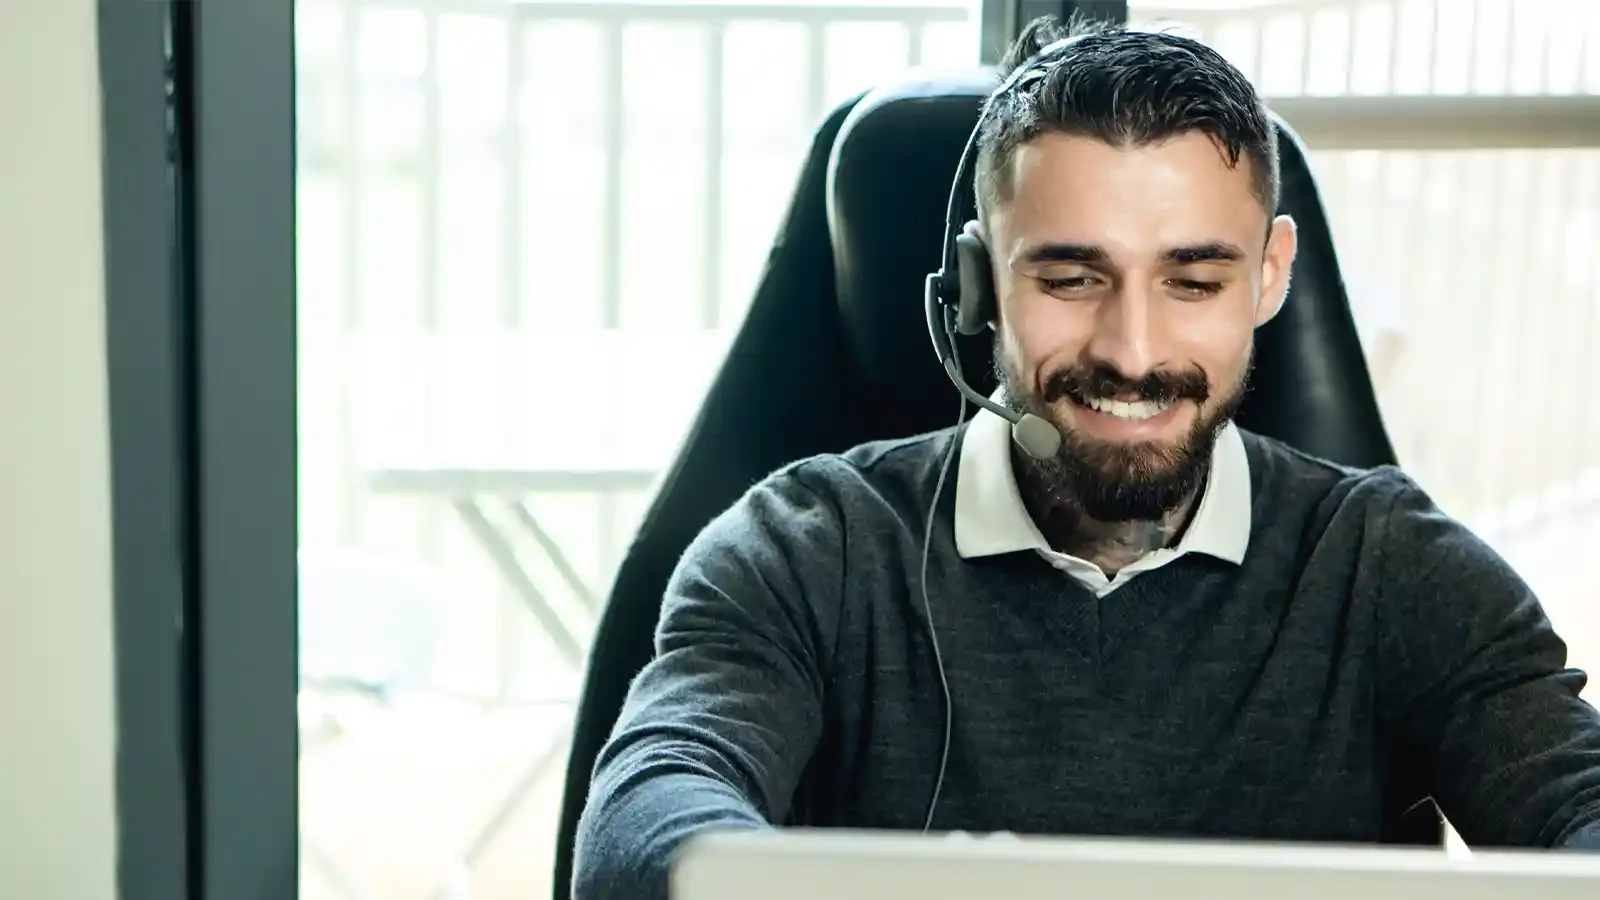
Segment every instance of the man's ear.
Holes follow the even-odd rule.
[[[962,233],[972,236],[988,245],[988,237],[982,224],[979,220],[974,219],[966,222],[962,228]]]
[[[1255,323],[1258,328],[1274,318],[1282,308],[1289,288],[1291,272],[1297,248],[1297,229],[1294,220],[1289,215],[1278,215],[1271,224],[1263,259],[1260,296],[1257,303]]]

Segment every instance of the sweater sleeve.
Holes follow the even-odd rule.
[[[826,620],[838,608],[843,546],[840,521],[832,508],[788,470],[764,481],[708,526],[689,547],[668,584],[656,633],[654,656],[634,682],[609,740],[599,756],[577,835],[572,893],[575,900],[666,900],[669,871],[681,846],[691,835],[714,830],[759,828],[782,821],[822,731],[825,676],[834,627]]]
[[[1377,554],[1383,597],[1378,613],[1387,645],[1380,690],[1402,740],[1423,753],[1431,770],[1435,800],[1469,845],[1600,849],[1600,713],[1580,697],[1586,674],[1567,666],[1567,649],[1529,587],[1499,555],[1462,525],[1442,514],[1414,483],[1395,472],[1385,512],[1374,529],[1380,536]]]

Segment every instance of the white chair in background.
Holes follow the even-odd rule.
[[[444,688],[433,679],[434,664],[449,611],[451,592],[441,574],[423,565],[344,554],[301,551],[299,562],[299,621],[302,754],[313,753],[359,727],[364,718],[383,715],[408,698],[454,701],[488,710],[504,703],[506,698],[467,695]],[[471,900],[472,868],[524,802],[564,741],[567,727],[557,727],[549,744],[532,752],[526,770],[456,855],[454,864],[431,896],[435,900]],[[373,900],[369,892],[310,838],[302,838],[302,849],[308,861],[343,900]],[[515,704],[536,716],[540,709],[567,706],[571,700],[559,694],[559,699],[537,697]]]
[[[299,560],[299,601],[300,736],[303,756],[323,749],[359,725],[359,719],[381,713],[407,692],[426,693],[444,618],[446,595],[437,576],[425,569],[383,560],[302,551]],[[370,900],[370,893],[311,838],[302,835],[302,853],[339,896],[349,900]]]

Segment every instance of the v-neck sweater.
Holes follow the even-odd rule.
[[[664,596],[654,658],[639,675],[595,771],[576,847],[574,897],[665,898],[670,865],[686,839],[707,830],[785,825],[920,830],[944,762],[933,830],[1361,843],[1387,840],[1398,770],[1410,771],[1471,845],[1600,847],[1600,714],[1579,697],[1586,676],[1566,666],[1566,648],[1527,586],[1485,543],[1436,508],[1422,489],[1397,469],[1348,470],[1245,431],[1253,500],[1250,542],[1241,564],[1195,553],[1150,570],[1101,598],[1030,550],[962,560],[953,542],[953,476],[932,507],[939,467],[959,428],[804,460],[765,478],[697,537],[677,567]],[[924,606],[921,567],[924,526],[933,516]]]

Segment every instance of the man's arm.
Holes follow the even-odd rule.
[[[1600,712],[1580,698],[1587,676],[1566,666],[1567,650],[1531,590],[1506,562],[1466,528],[1438,511],[1419,487],[1395,473],[1385,515],[1378,521],[1378,575],[1384,586],[1379,614],[1386,640],[1382,686],[1385,703],[1403,740],[1426,755],[1436,801],[1469,845],[1600,849]]]
[[[843,559],[841,525],[831,507],[800,482],[792,470],[767,479],[706,528],[689,547],[667,587],[656,637],[656,656],[635,680],[611,737],[598,758],[575,849],[573,892],[574,900],[665,900],[670,867],[684,841],[702,831],[762,827],[782,821],[822,730],[825,674],[834,634]]]

